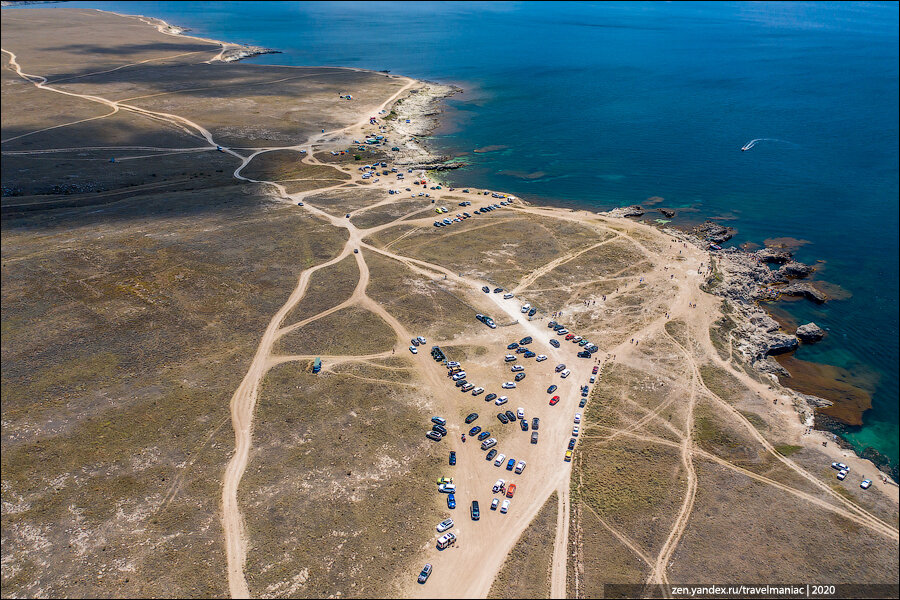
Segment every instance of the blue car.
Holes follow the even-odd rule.
[[[447,496],[447,500],[448,508],[451,509],[455,509],[456,505],[455,496],[456,495],[452,493]]]
[[[482,427],[478,426],[473,426],[469,431],[469,436],[474,436],[480,432]]]
[[[449,465],[451,466],[455,466],[456,464],[456,452],[454,451],[450,451],[449,458]]]
[[[516,462],[515,458],[511,458],[507,463],[506,468],[506,470],[511,471],[514,469]]]
[[[556,385],[552,385],[547,389],[547,393],[552,393],[557,390],[557,386]]]

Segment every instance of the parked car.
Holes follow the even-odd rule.
[[[843,463],[837,462],[832,462],[831,467],[839,471],[844,470],[849,471],[850,469],[848,466]]]
[[[548,322],[547,327],[552,329],[553,328],[557,325],[557,322],[552,320]]]
[[[535,353],[532,351],[529,350],[524,353],[524,357],[527,358],[531,358],[535,357]]]
[[[519,347],[519,344],[516,342],[511,342],[507,347],[507,349],[513,350]]]
[[[508,510],[510,503],[511,502],[507,499],[503,501],[503,502],[500,509],[500,513],[507,514]]]
[[[440,425],[435,424],[432,426],[432,430],[438,433],[442,436],[446,436],[447,434],[447,429],[444,427]]]
[[[525,354],[529,352],[528,348],[525,346],[519,346],[515,351],[516,354]]]
[[[566,328],[562,328],[562,329],[557,330],[557,334],[565,336],[565,335],[569,334],[569,332]]]
[[[441,533],[453,527],[454,523],[452,519],[448,518],[438,524],[436,528],[437,532]]]
[[[842,470],[838,473],[837,478],[839,480],[844,480],[846,477],[848,473],[846,470]]]
[[[481,431],[483,432],[479,433],[477,438],[479,442],[480,441],[484,440],[490,436],[490,432],[486,431]]]
[[[420,584],[424,584],[427,580],[432,572],[432,564],[425,564],[416,581]]]
[[[485,458],[489,461],[492,460],[497,453],[497,449],[491,449],[487,454]]]
[[[570,438],[568,445],[568,450],[573,450],[576,444],[576,439],[574,438]]]
[[[550,345],[556,348],[558,348],[561,346],[560,345],[559,341],[555,339],[550,339],[552,340],[549,340]]]
[[[518,419],[524,419],[525,417],[524,408],[520,406],[517,410],[516,415]]]
[[[482,289],[483,292],[486,293],[490,293],[490,288],[487,286],[483,286]]]
[[[505,480],[503,479],[498,479],[495,483],[492,488],[492,492],[494,493],[498,493],[502,489],[505,487]]]
[[[509,420],[505,414],[505,413],[502,412],[497,414],[497,418],[502,422],[500,423],[506,424],[510,421]]]
[[[465,419],[465,424],[469,424],[473,422],[478,419],[479,415],[478,414],[473,412],[468,415]]]
[[[426,338],[422,336],[417,336],[417,338],[416,338],[419,342],[419,343],[423,345],[426,344]]]
[[[523,419],[519,421],[520,425],[520,427],[523,431],[527,432],[529,428],[528,425],[528,421],[527,419]]]
[[[579,408],[584,408],[586,405],[587,401],[587,397],[582,397],[579,402]]]
[[[565,456],[564,460],[567,462],[571,462],[573,454],[573,450],[568,450],[565,452]]]
[[[515,422],[517,418],[515,414],[510,410],[505,410],[505,414],[510,422]]]
[[[438,491],[444,493],[456,493],[456,488],[455,484],[449,483],[443,483],[438,486]]]
[[[524,366],[520,365],[515,365],[510,368],[511,372],[519,372],[524,371]]]
[[[510,484],[507,489],[506,493],[506,497],[511,499],[514,495],[517,488],[517,484]]]
[[[515,473],[517,474],[521,474],[524,470],[526,466],[526,462],[524,460],[520,460],[517,464],[515,469]]]
[[[871,486],[872,482],[872,481],[868,479],[864,479],[860,484],[861,489],[867,489]]]
[[[476,387],[472,392],[472,396],[477,396],[485,392],[484,388],[480,387]]]
[[[495,400],[495,405],[499,406],[504,404],[508,402],[508,397],[504,396],[501,396]]]
[[[547,360],[548,357],[545,355],[541,354],[536,357],[536,361],[538,362],[542,362],[546,360]]]
[[[507,293],[503,295],[504,300],[505,299],[509,299],[514,297],[515,296],[511,293]]]
[[[537,309],[533,307],[528,311],[528,315],[529,317],[533,317],[536,314],[537,310]]]
[[[413,354],[417,354],[417,348],[414,346],[410,346],[409,349],[409,351]]]
[[[533,342],[533,338],[530,336],[526,336],[519,341],[520,344],[525,345],[531,344]]]
[[[497,395],[493,393],[489,393],[485,398],[485,402],[486,400],[487,402],[495,400],[497,397]]]
[[[456,464],[456,452],[454,451],[450,451],[449,458],[449,465],[451,466],[455,466]]]
[[[572,436],[578,436],[580,432],[580,429],[578,425],[574,425],[576,426],[573,426]]]
[[[574,334],[570,334],[572,333],[568,334],[563,338],[567,341],[571,340],[575,337]]]
[[[499,499],[495,498],[494,498],[491,503],[490,508],[492,510],[497,510],[497,509],[499,505]]]
[[[555,372],[559,373],[566,369],[566,365],[564,364],[560,364],[555,367]]]
[[[480,511],[479,504],[477,500],[473,500],[471,506],[471,519],[474,521],[478,521],[480,518]]]
[[[591,375],[589,381],[589,383],[594,384],[596,380],[596,376],[595,375]]]
[[[522,372],[520,372],[516,374],[514,378],[515,382],[521,381],[522,380],[526,377],[526,373]]]
[[[552,393],[558,389],[558,386],[556,385],[552,385],[548,387],[547,392],[548,393]]]
[[[564,369],[560,374],[561,378],[567,378],[570,374],[571,373],[569,369]]]
[[[576,356],[579,358],[591,359],[591,354],[585,350],[585,351],[578,352]]]
[[[505,382],[500,386],[504,389],[512,389],[516,388],[516,386],[515,382]]]
[[[549,404],[551,406],[555,406],[560,400],[560,396],[556,395],[557,396],[554,396],[550,399]]]
[[[592,374],[596,375],[597,374],[599,370],[599,366],[595,365],[592,370]]]
[[[507,354],[504,358],[505,362],[511,362],[517,360],[517,357],[511,354]]]
[[[441,440],[443,436],[435,431],[428,431],[425,436],[434,441],[439,441]]]
[[[437,549],[444,549],[455,543],[456,539],[455,534],[451,533],[447,533],[437,540]]]
[[[537,444],[538,440],[538,432],[536,431],[532,431],[531,439],[531,443],[533,444]]]
[[[446,425],[446,419],[439,417],[436,416],[431,418],[431,422],[432,422],[439,425],[444,426]]]
[[[418,346],[420,342],[416,338],[412,338],[411,340],[411,344],[414,346]]]
[[[497,456],[494,462],[494,466],[498,467],[502,465],[505,461],[506,459],[506,455],[501,453],[502,454],[497,455]]]
[[[474,388],[475,387],[474,385],[470,383],[466,383],[460,388],[462,392],[468,392]]]
[[[531,425],[533,430],[538,430],[539,428],[540,419],[538,417],[534,417],[532,420],[532,425]]]
[[[482,450],[486,450],[490,448],[491,448],[497,444],[497,440],[494,438],[490,438],[482,442],[481,446]]]
[[[510,458],[507,463],[506,468],[506,470],[511,471],[514,469],[516,462],[515,458]]]
[[[481,430],[481,426],[473,426],[469,431],[468,435],[470,436],[474,436],[478,434]]]
[[[493,293],[498,293],[503,292],[503,288],[499,287],[495,288],[494,287]]]

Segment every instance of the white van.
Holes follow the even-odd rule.
[[[560,373],[561,377],[562,378],[566,378],[570,375],[570,371],[569,369],[565,369]]]
[[[455,543],[456,539],[455,534],[451,533],[447,533],[440,537],[437,542],[437,549],[444,549]]]
[[[498,467],[502,465],[506,459],[506,455],[504,454],[499,454],[494,462],[494,466]]]

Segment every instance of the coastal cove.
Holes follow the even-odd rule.
[[[673,225],[689,226],[711,217],[738,230],[728,245],[763,244],[776,238],[793,238],[796,259],[817,266],[813,278],[838,285],[848,293],[821,306],[805,301],[781,302],[775,308],[798,325],[813,321],[828,332],[822,343],[801,346],[793,358],[832,366],[867,379],[873,407],[862,416],[864,426],[841,432],[859,453],[870,447],[887,457],[895,472],[898,464],[897,309],[898,294],[897,5],[796,5],[779,15],[764,14],[747,5],[554,5],[552,18],[545,18],[548,5],[315,5],[231,3],[214,10],[198,3],[70,3],[66,7],[87,7],[159,17],[199,35],[274,48],[284,53],[251,59],[257,64],[349,66],[380,70],[458,85],[466,91],[447,100],[441,127],[427,141],[431,147],[469,165],[442,176],[447,182],[508,191],[534,203],[598,211],[629,204],[674,209]],[[745,152],[740,148],[755,138],[766,138]],[[817,27],[797,25],[801,17]]]

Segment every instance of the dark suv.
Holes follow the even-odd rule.
[[[532,429],[534,430],[538,430],[539,428],[539,418],[535,416],[532,420]]]
[[[473,500],[471,507],[471,516],[472,520],[476,521],[480,519],[480,511],[479,504],[477,500]]]

